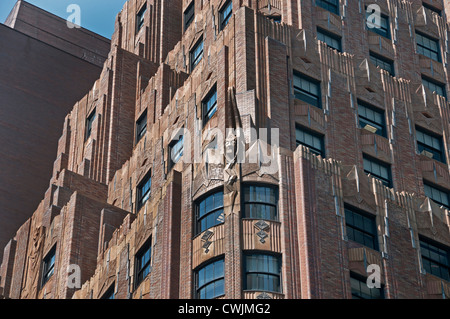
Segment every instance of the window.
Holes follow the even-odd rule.
[[[445,280],[450,281],[450,270],[449,263],[450,261],[449,254],[450,249],[449,248],[430,240],[426,238],[420,237],[420,243],[422,259],[423,266],[426,272]]]
[[[382,13],[379,19],[379,25],[378,22],[378,17],[372,14],[374,13],[369,11],[368,11],[366,6],[366,21],[367,21],[366,25],[370,31],[374,32],[386,38],[390,39],[390,34],[389,17],[383,14]]]
[[[145,20],[144,19],[147,8],[146,2],[138,13],[136,19],[136,32],[139,32],[143,25]]]
[[[278,204],[278,189],[275,187],[269,186],[247,185],[244,188],[244,206],[243,217],[246,218],[256,219],[271,220],[278,220],[278,214],[277,210]]]
[[[391,60],[378,55],[372,52],[370,52],[370,60],[375,66],[387,71],[391,76],[395,76],[394,66],[394,62]]]
[[[360,212],[360,211],[346,205],[345,210],[346,226],[348,239],[361,244],[374,250],[378,250],[377,229],[375,216],[367,213]]]
[[[424,185],[425,195],[434,201],[438,204],[450,209],[450,195],[449,191],[443,190],[445,189],[438,188],[424,181]]]
[[[222,30],[225,28],[229,21],[232,15],[232,6],[233,4],[231,0],[229,0],[223,7],[220,11],[220,30]]]
[[[191,73],[195,68],[198,64],[199,64],[203,57],[203,38],[200,38],[200,39],[191,51],[190,54],[190,63],[191,63],[190,67]]]
[[[281,23],[282,21],[282,16],[280,15],[271,15],[266,17],[276,23]]]
[[[432,10],[430,11],[437,13],[440,17],[442,14],[441,10],[424,2],[423,3],[422,2],[423,6],[424,7],[429,10]]]
[[[147,128],[147,110],[145,110],[136,123],[136,143],[140,141],[142,139],[146,132]]]
[[[444,97],[446,97],[447,96],[446,91],[445,84],[440,83],[432,80],[423,76],[422,77],[422,81],[423,85],[433,92]]]
[[[297,125],[296,128],[296,142],[297,146],[302,145],[303,145],[309,148],[312,153],[325,157],[324,138],[324,137],[316,133],[314,133],[301,127]]]
[[[215,85],[208,94],[202,103],[203,121],[203,125],[205,125],[212,117],[216,112],[217,110],[217,90]]]
[[[444,163],[446,162],[445,158],[444,147],[442,137],[437,135],[433,133],[430,133],[423,129],[416,126],[416,132],[418,151],[419,153],[427,156],[436,160]]]
[[[339,0],[316,0],[316,5],[325,9],[335,14],[339,15]]]
[[[371,132],[381,136],[386,137],[385,115],[383,110],[373,107],[363,102],[358,101],[358,107],[359,123],[360,127]]]
[[[303,101],[309,104],[317,107],[322,108],[321,104],[320,91],[320,82],[298,73],[294,73],[294,90],[295,98]]]
[[[435,39],[432,38],[424,34],[419,32],[416,29],[416,33],[417,53],[418,53],[425,56],[437,61],[440,62],[440,57],[439,40]]]
[[[281,293],[281,257],[268,254],[256,253],[252,253],[247,255],[246,253],[244,262],[246,279],[244,281],[244,290],[253,291],[263,291]]]
[[[224,259],[222,258],[218,260],[210,263],[196,271],[196,299],[211,299],[219,297],[225,295],[224,278]]]
[[[102,299],[115,299],[115,295],[114,291],[115,287],[115,284],[111,284],[113,285],[105,292],[101,298]]]
[[[139,184],[137,188],[137,209],[140,210],[144,205],[149,198],[150,197],[151,189],[151,172],[149,172],[143,179]]]
[[[184,13],[184,30],[188,30],[187,29],[194,19],[195,11],[195,1],[192,1],[190,5],[187,8]]]
[[[363,157],[364,166],[364,170],[366,173],[371,175],[381,181],[384,185],[388,187],[392,187],[391,172],[390,165],[364,155]]]
[[[342,50],[341,42],[341,38],[338,36],[328,32],[319,28],[317,30],[317,39],[325,43],[331,48],[341,52]]]
[[[42,269],[43,269],[42,274],[42,285],[40,286],[44,286],[52,276],[54,274],[55,260],[56,246],[54,246],[49,252],[43,260]]]
[[[196,234],[201,233],[212,227],[216,226],[224,222],[223,191],[220,191],[215,193],[208,196],[200,201],[196,205]]]
[[[383,287],[379,288],[370,288],[367,284],[367,279],[350,271],[351,291],[352,295],[352,299],[384,299],[384,291]]]
[[[91,135],[92,131],[92,126],[94,121],[96,117],[96,114],[95,109],[88,117],[86,120],[86,127],[85,140],[88,140]]]
[[[185,136],[181,135],[178,140],[173,140],[169,146],[169,153],[170,157],[169,161],[170,163],[169,168],[172,168],[175,164],[179,162],[179,161],[183,155],[184,149],[184,137]]]
[[[136,288],[140,285],[150,272],[151,268],[151,237],[142,247],[138,252],[135,257],[135,286]]]

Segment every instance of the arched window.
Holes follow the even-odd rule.
[[[247,218],[269,220],[278,220],[278,189],[272,186],[256,185],[245,185],[244,188],[244,206],[243,217]]]
[[[280,256],[270,254],[258,253],[247,253],[244,262],[245,271],[244,290],[257,291],[263,291],[281,293],[281,260]]]
[[[211,299],[219,297],[225,294],[224,281],[224,258],[222,258],[204,266],[200,268],[196,271],[196,299]]]
[[[201,233],[212,227],[216,226],[224,222],[223,197],[223,191],[221,190],[205,197],[200,201],[197,202],[196,207],[196,234]]]

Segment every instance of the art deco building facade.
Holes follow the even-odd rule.
[[[449,170],[448,35],[449,1],[349,1],[327,0],[298,1],[254,0],[129,0],[117,18],[109,56],[94,86],[66,117],[49,186],[39,207],[5,247],[0,285],[4,298],[275,298],[450,298]],[[368,27],[366,9],[374,3],[381,9],[376,28]],[[369,289],[365,281],[378,269],[381,287]],[[227,151],[218,162],[207,160],[223,148]],[[263,162],[265,152],[270,153],[271,163]],[[238,150],[245,161],[231,155]],[[259,139],[252,138],[252,132],[257,132]],[[198,153],[203,160],[193,160]]]

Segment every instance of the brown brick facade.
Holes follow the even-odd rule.
[[[232,1],[233,15],[224,29],[220,28],[220,14],[227,1],[195,1],[195,17],[184,31],[184,13],[192,1],[129,0],[117,19],[110,52],[99,79],[66,117],[49,190],[31,219],[23,225],[5,249],[0,284],[7,298],[101,298],[113,286],[115,298],[196,298],[196,272],[213,261],[224,259],[224,298],[268,298],[280,299],[352,298],[351,275],[368,276],[367,265],[379,265],[385,298],[440,298],[450,296],[450,282],[425,272],[420,241],[423,236],[450,248],[450,211],[424,196],[424,181],[450,192],[449,161],[450,117],[448,100],[422,85],[422,75],[441,83],[448,83],[446,38],[449,32],[445,12],[440,16],[423,8],[421,1],[377,0],[382,13],[389,18],[390,39],[366,29],[364,5],[372,2],[339,1],[339,16],[316,5],[314,1]],[[263,253],[278,257],[281,263],[281,289],[277,291],[247,290],[245,260],[249,253]],[[277,220],[260,220],[245,216],[244,188],[248,185],[274,186],[278,193]],[[376,222],[375,235],[379,248],[372,249],[349,239],[345,209],[348,205],[371,214]],[[217,191],[223,191],[223,223],[196,234],[197,203]],[[209,147],[216,140],[219,146],[233,147],[233,136],[227,135],[227,128],[242,129],[246,143],[235,145],[245,154],[245,164],[222,156],[219,163],[188,161],[196,155],[211,156]],[[364,101],[383,111],[386,134],[382,136],[359,127],[358,109]],[[447,160],[439,161],[418,153],[416,126],[442,137],[442,154]],[[295,97],[294,78],[299,73],[320,83],[320,108]],[[324,137],[324,159],[302,145],[297,146],[296,130],[299,126]],[[442,63],[417,53],[415,35],[417,31],[439,40]],[[392,184],[388,187],[364,171],[363,155],[390,166]],[[42,288],[39,280],[43,258],[55,244],[56,248],[55,273]],[[172,166],[170,155],[173,137],[180,129],[185,129],[183,159]],[[150,241],[150,273],[137,284],[139,266],[136,257]],[[332,49],[317,39],[317,27],[342,39],[342,53]],[[393,59],[395,67],[395,77],[372,64],[369,52]],[[217,93],[217,112],[204,124],[198,122],[204,118],[204,102],[215,88]],[[82,288],[69,290],[67,267],[72,264],[80,266]],[[274,173],[264,162],[250,162],[257,148],[263,152],[267,147],[276,163]],[[252,129],[279,129],[279,141],[271,132],[269,144],[251,139]],[[152,188],[144,205],[139,204],[141,187],[150,175]],[[192,71],[192,50],[203,40],[203,57]],[[147,131],[137,142],[136,123],[147,112]],[[147,7],[142,28],[137,31],[135,20],[145,1]],[[86,136],[86,118],[96,113],[90,136]],[[212,128],[228,139],[208,135]],[[442,10],[445,4],[434,0],[431,5]],[[281,24],[271,20],[281,15]]]

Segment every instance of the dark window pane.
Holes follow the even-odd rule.
[[[327,44],[328,46],[329,47],[338,51],[342,51],[341,38],[338,36],[325,31],[318,28],[317,33],[317,39]]]
[[[192,2],[185,11],[184,14],[184,29],[186,30],[192,22],[194,20],[195,12],[195,3],[193,0]]]
[[[220,259],[207,265],[203,267],[197,271],[196,281],[197,293],[197,298],[202,299],[212,299],[224,295],[224,259]]]
[[[281,272],[281,262],[280,258],[272,255],[262,254],[248,254],[245,259],[246,273],[245,290],[269,291],[272,292],[281,292],[281,284],[280,280]]]
[[[335,14],[339,15],[339,0],[316,0],[316,5],[321,7]]]
[[[394,67],[394,63],[393,61],[383,57],[377,55],[371,52],[370,55],[370,59],[373,64],[378,67],[387,71],[390,75],[395,76]]]
[[[196,204],[197,214],[197,220],[196,233],[198,234],[203,232],[210,228],[218,225],[224,222],[223,209],[223,191],[220,191],[206,197]]]
[[[222,30],[225,28],[229,21],[232,15],[232,1],[230,0],[224,5],[220,12],[220,30]]]
[[[142,208],[148,199],[149,199],[151,191],[151,176],[149,172],[146,177],[142,180],[137,189],[137,208],[138,210]]]
[[[191,72],[193,71],[195,67],[199,64],[203,57],[203,39],[202,37],[191,51],[190,53],[191,69],[190,67]]]
[[[436,40],[428,36],[417,31],[416,32],[416,36],[417,52],[420,54],[430,58],[439,62],[441,62],[440,59],[440,55],[439,40]]]
[[[144,19],[147,8],[146,4],[144,4],[144,5],[138,13],[136,19],[136,30],[137,32],[141,29],[144,24]]]
[[[370,158],[367,156],[363,156],[364,167],[364,171],[368,174],[372,175],[375,178],[379,180],[387,187],[392,187],[391,173],[390,165],[374,159]]]
[[[358,101],[358,111],[360,127],[367,130],[384,137],[386,136],[385,114],[383,110],[378,109],[360,101]]]
[[[147,276],[150,272],[151,268],[151,239],[149,239],[142,247],[138,252],[135,257],[135,262],[136,268],[135,270],[136,274],[135,287],[138,287]]]
[[[353,299],[384,299],[383,287],[379,288],[369,288],[366,282],[367,279],[351,273],[350,276],[351,291]]]
[[[321,104],[320,91],[320,82],[310,79],[307,77],[298,73],[294,73],[294,90],[295,98],[303,101],[318,108],[322,108]]]
[[[136,123],[136,142],[139,142],[141,138],[145,135],[147,128],[147,111],[144,111],[144,112],[141,116]]]
[[[315,154],[320,156],[325,157],[324,146],[324,137],[310,131],[299,126],[296,126],[296,142],[297,146],[299,145],[303,145],[309,148],[311,152]]]
[[[425,271],[433,275],[448,281],[450,277],[449,259],[450,253],[449,254],[450,249],[439,244],[432,243],[430,240],[424,238],[420,238],[420,244],[422,257],[422,261],[423,267]]]
[[[42,286],[44,286],[54,273],[55,259],[56,247],[53,247],[49,252],[45,258],[43,260],[42,269],[43,267],[42,278]]]
[[[346,225],[348,239],[359,243],[363,245],[373,249],[378,250],[377,230],[375,216],[369,216],[369,214],[365,214],[361,213],[354,209],[348,206],[345,207]]]
[[[390,39],[390,28],[389,17],[385,15],[382,14],[379,18],[373,15],[373,12],[367,12],[367,7],[366,9],[366,14],[367,24],[366,24],[369,30],[389,39]]]

